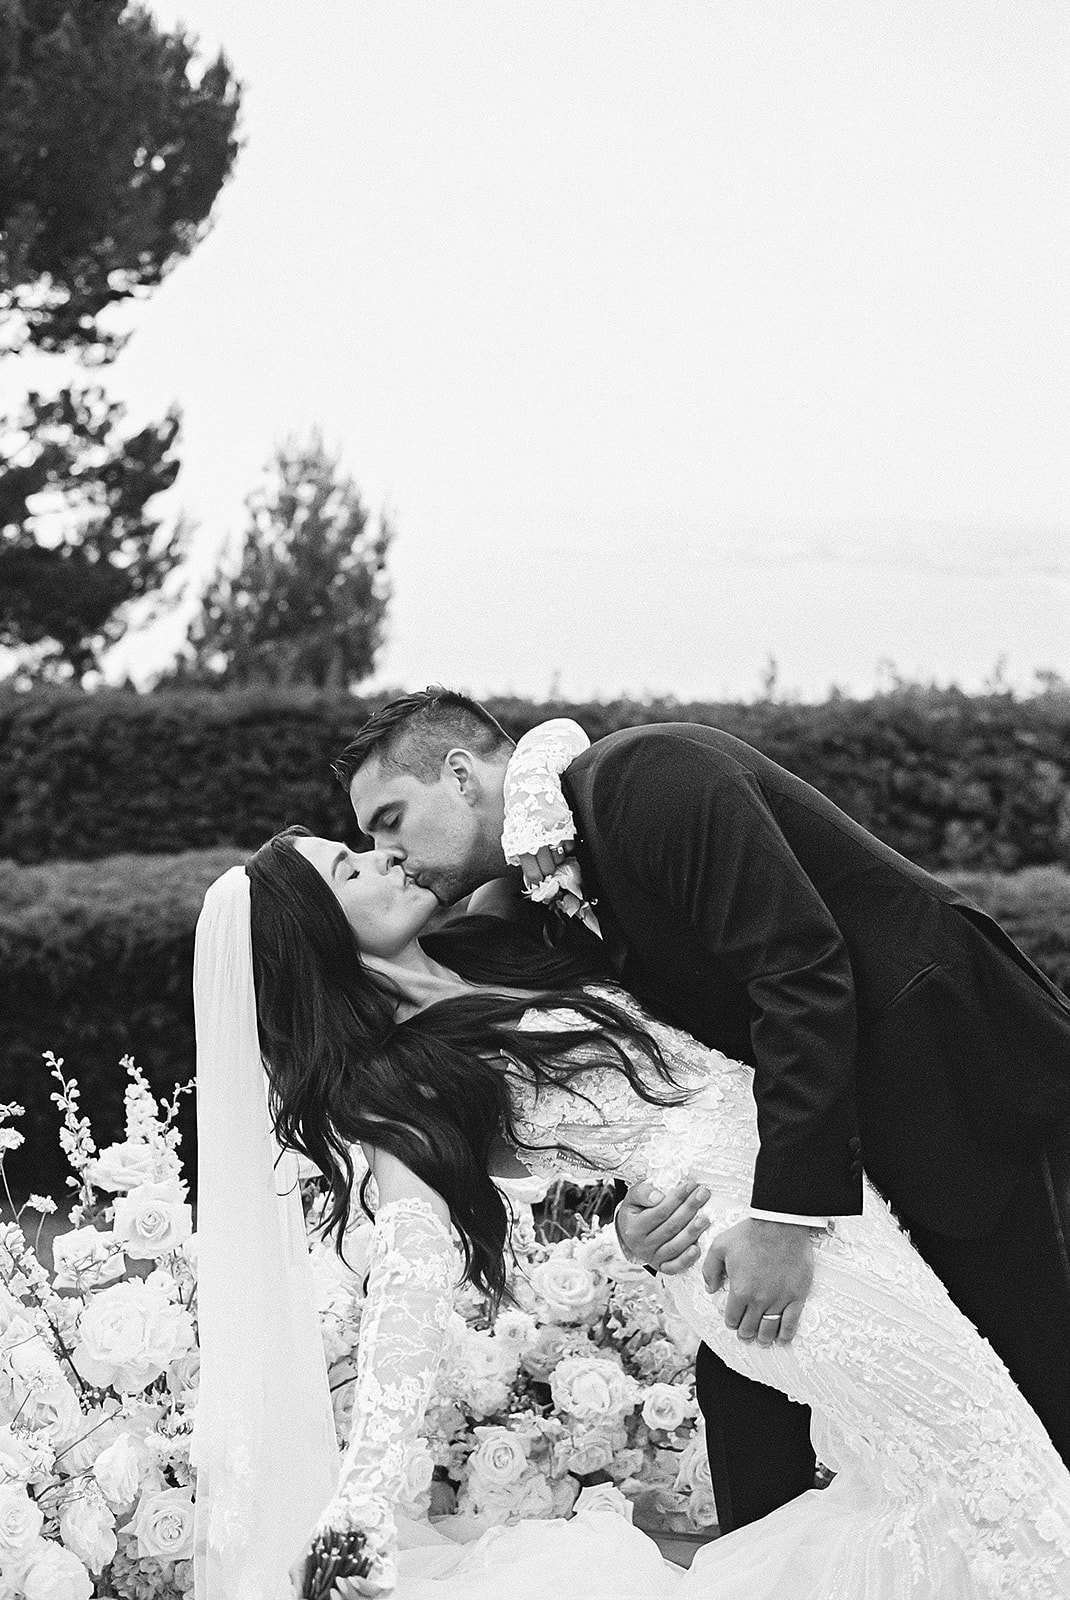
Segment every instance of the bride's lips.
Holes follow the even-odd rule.
[[[406,891],[412,888],[433,894],[437,899],[438,897],[435,891],[428,885],[422,882],[419,877],[407,873],[401,869],[403,877],[403,886]]]

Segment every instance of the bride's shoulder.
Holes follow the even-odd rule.
[[[563,1030],[581,1028],[592,1031],[600,1027],[598,1020],[583,1013],[563,999],[559,1005],[551,1000],[542,999],[526,1009],[518,1024],[520,1028],[529,1031],[544,1029]],[[583,994],[591,998],[610,1003],[615,1009],[637,1022],[644,1021],[644,1012],[636,1000],[626,992],[609,983],[592,983],[584,986]]]

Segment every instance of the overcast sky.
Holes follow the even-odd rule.
[[[277,440],[321,424],[376,511],[386,506],[396,522],[390,631],[377,682],[415,687],[434,679],[484,692],[752,694],[771,654],[785,689],[819,696],[832,683],[867,694],[888,658],[904,673],[980,687],[1002,655],[1011,681],[1027,686],[1036,667],[1070,672],[1070,366],[1068,168],[1070,51],[1065,0],[380,0],[155,0],[161,20],[183,19],[209,50],[223,43],[245,85],[244,148],[207,240],[129,320],[136,333],[106,381],[141,419],[177,400],[186,416],[176,500],[199,524],[198,569],[209,567]],[[136,651],[142,668],[166,654],[175,623]]]

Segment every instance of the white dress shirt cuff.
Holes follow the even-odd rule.
[[[754,1219],[812,1227],[828,1230],[830,1221],[829,1216],[813,1216],[783,1213],[750,1207],[747,1214]]]

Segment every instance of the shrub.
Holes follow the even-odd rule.
[[[119,1062],[130,1052],[159,1091],[192,1077],[195,1064],[192,998],[193,935],[197,916],[206,886],[238,858],[238,851],[222,849],[167,857],[119,856],[93,863],[58,863],[22,868],[0,861],[0,1099],[24,1104],[27,1145],[8,1159],[12,1181],[22,1189],[63,1190],[64,1170],[56,1149],[57,1114],[48,1097],[55,1087],[42,1061],[42,1052],[52,1048],[84,1086],[86,1107],[106,1144],[122,1125],[124,1078]],[[192,1098],[187,1096],[179,1118],[187,1155],[192,1155],[196,1136]]]
[[[1064,992],[1070,995],[1070,872],[1054,867],[1035,867],[1012,873],[955,872],[946,874],[947,880],[1001,924],[1007,933]]]
[[[117,857],[94,863],[62,863],[23,868],[0,862],[0,1100],[25,1104],[27,1147],[9,1158],[9,1171],[20,1188],[62,1191],[64,1171],[56,1150],[56,1113],[42,1053],[49,1048],[65,1058],[68,1075],[77,1075],[100,1143],[120,1137],[124,1080],[119,1058],[131,1052],[159,1092],[193,1075],[195,1063],[191,984],[194,928],[204,891],[241,853],[230,848],[165,857]],[[1070,994],[1070,872],[1050,867],[1013,874],[952,873],[950,880],[998,919],[1036,963]],[[194,1172],[195,1120],[191,1099],[185,1099],[179,1119],[189,1171]]]
[[[382,699],[275,690],[238,693],[174,692],[144,695],[118,691],[0,696],[0,855],[27,863],[53,859],[97,859],[125,851],[173,853],[225,844],[252,846],[289,821],[300,821],[324,836],[354,839],[354,822],[344,795],[329,773],[329,763]],[[1070,707],[1057,695],[1017,703],[1011,696],[907,691],[863,701],[836,699],[821,704],[688,704],[671,701],[539,705],[515,698],[491,700],[488,705],[514,738],[545,716],[574,715],[595,740],[618,728],[651,721],[692,720],[724,727],[811,782],[887,843],[929,869],[979,868],[1003,870],[1070,859]]]

